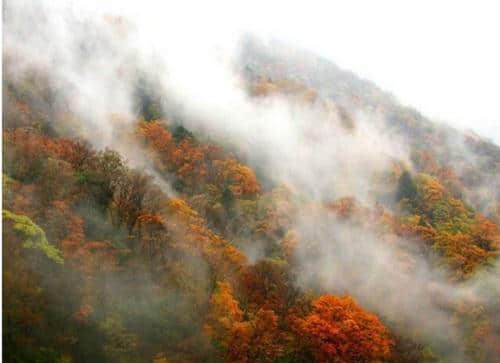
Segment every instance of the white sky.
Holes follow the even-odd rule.
[[[232,1],[146,1],[104,0],[98,1],[75,2],[80,6],[107,8],[127,14],[142,24],[168,26],[178,42],[218,37],[229,41],[241,30],[249,30],[292,42],[332,60],[341,67],[373,81],[382,88],[392,93],[404,104],[413,106],[432,119],[446,122],[458,128],[469,129],[500,144],[500,4],[496,1],[427,1],[356,0],[334,1]]]

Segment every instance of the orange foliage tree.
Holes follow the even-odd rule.
[[[216,184],[222,187],[228,187],[229,189],[235,197],[250,196],[260,192],[260,185],[252,169],[249,168],[240,164],[235,159],[228,159],[230,160],[219,161],[215,161],[213,165],[217,171]]]
[[[138,132],[146,143],[150,145],[153,151],[152,156],[160,170],[167,171],[175,171],[176,175],[190,191],[201,189],[211,184],[223,189],[228,188],[235,197],[251,197],[260,191],[260,185],[252,169],[231,158],[215,145],[198,143],[188,138],[175,141],[171,133],[159,122],[140,122]]]
[[[167,228],[172,235],[172,244],[175,248],[201,254],[211,266],[215,274],[220,277],[225,276],[231,276],[242,269],[246,261],[245,256],[237,249],[228,242],[210,230],[206,225],[203,219],[184,201],[180,199],[172,199],[168,205],[169,211],[167,224]]]
[[[462,233],[453,234],[446,232],[436,235],[434,248],[442,253],[447,259],[451,266],[455,268],[455,278],[461,279],[471,274],[477,266],[484,262],[491,254],[473,243],[473,239],[470,235]]]
[[[393,343],[386,328],[374,314],[367,312],[357,305],[352,297],[337,297],[330,295],[325,295],[313,301],[311,313],[303,319],[299,319],[298,328],[298,333],[307,343],[316,361],[321,362],[358,362],[383,360],[390,357]]]
[[[248,320],[244,320],[245,315],[239,304],[238,300],[234,297],[232,288],[229,283],[219,282],[216,290],[211,299],[211,309],[205,327],[206,334],[217,342],[221,349],[226,362],[273,362],[284,351],[279,341],[278,316],[271,310],[260,309],[254,314],[250,314]]]

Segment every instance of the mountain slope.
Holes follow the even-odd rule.
[[[326,61],[276,42],[268,44],[247,36],[229,75],[213,67],[215,78],[191,77],[196,89],[185,89],[186,83],[163,82],[162,67],[152,70],[130,57],[126,22],[106,17],[104,31],[91,21],[85,26],[100,36],[80,39],[78,50],[95,50],[101,61],[78,52],[77,67],[46,67],[42,61],[21,69],[18,63],[26,54],[18,48],[4,48],[3,111],[3,331],[4,357],[6,361],[107,362],[381,362],[494,362],[499,355],[499,188],[500,148],[486,141],[431,122],[417,112],[400,106],[391,96]],[[12,22],[6,24],[7,39],[15,39]],[[109,59],[103,51],[111,43],[116,54]]]

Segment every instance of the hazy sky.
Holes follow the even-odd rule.
[[[167,24],[172,33],[164,36],[171,41],[174,37],[178,42],[203,44],[213,39],[230,42],[242,31],[253,31],[296,43],[325,57],[365,78],[372,80],[382,88],[394,94],[402,103],[414,106],[427,116],[463,129],[470,129],[500,144],[500,46],[500,23],[498,19],[500,8],[496,1],[348,1],[266,1],[258,0],[242,2],[234,1],[140,1],[108,0],[76,2],[80,6],[107,8],[112,12],[118,11],[139,20],[138,24],[161,24],[161,30]]]

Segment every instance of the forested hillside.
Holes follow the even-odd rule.
[[[500,356],[500,268],[498,262],[500,242],[500,147],[489,142],[426,119],[416,111],[403,107],[391,96],[329,62],[280,43],[267,44],[253,37],[245,38],[230,69],[239,86],[234,99],[212,83],[213,93],[200,94],[207,98],[189,97],[138,68],[119,66],[110,77],[130,84],[133,116],[112,102],[105,105],[105,117],[93,118],[103,106],[96,101],[109,95],[96,88],[80,93],[72,74],[29,62],[19,69],[25,53],[13,46],[17,22],[7,20],[7,40],[3,50],[3,360],[9,362],[497,362]],[[106,76],[91,60],[78,60],[79,67],[106,80]],[[113,36],[74,47],[104,55],[100,47]],[[121,19],[105,19],[105,25],[123,32]],[[97,104],[74,105],[91,99]]]

